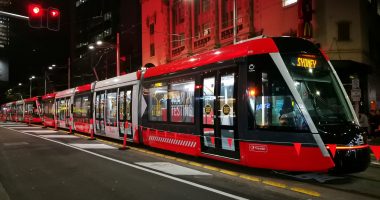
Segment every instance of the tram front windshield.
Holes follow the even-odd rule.
[[[282,56],[293,80],[295,87],[299,93],[311,117],[316,125],[329,124],[344,123],[353,122],[353,115],[349,108],[348,103],[344,96],[343,92],[330,66],[323,56],[319,54],[302,54],[283,53]]]

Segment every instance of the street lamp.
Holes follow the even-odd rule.
[[[55,64],[51,64],[53,65],[48,66],[48,70],[53,71],[51,70],[58,69],[65,69],[67,68],[68,70],[68,88],[70,88],[70,57],[68,60],[68,64],[66,68],[66,66],[58,66]],[[47,92],[47,70],[45,70],[45,96]]]
[[[29,78],[30,82],[30,99],[32,96],[32,80],[35,79],[35,76],[33,75]]]
[[[116,33],[116,45],[114,44],[106,43],[111,47],[116,49],[116,76],[120,76],[120,34],[118,33]],[[91,50],[95,49],[96,48],[107,48],[109,47],[104,47],[102,46],[104,42],[100,40],[99,40],[94,43],[98,46],[96,47],[92,44],[91,44],[87,47]]]
[[[22,83],[18,83],[18,86],[22,86],[23,84]]]

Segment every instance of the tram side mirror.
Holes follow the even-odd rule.
[[[73,106],[75,105],[71,104],[70,109],[70,113],[73,113]]]

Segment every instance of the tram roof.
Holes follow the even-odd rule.
[[[37,95],[36,97],[32,97],[27,99],[24,99],[24,102],[30,102],[38,100],[38,99]]]
[[[75,88],[69,88],[71,89],[67,89],[63,91],[57,92],[55,97],[57,98],[68,97],[72,96],[74,94],[75,90]]]
[[[91,82],[90,84],[86,84],[81,86],[77,86],[75,89],[75,92],[76,94],[88,91],[91,91],[92,87],[92,86]]]
[[[43,96],[42,95],[42,100],[51,99],[51,98],[55,98],[56,94],[57,93],[49,93],[51,94],[47,94]]]
[[[252,40],[238,44],[228,46],[217,49],[204,53],[183,59],[179,60],[166,64],[150,68],[145,72],[144,77],[146,78],[168,74],[188,69],[200,67],[209,64],[232,59],[249,55],[261,54],[278,52],[279,51],[275,43],[272,38],[261,38]]]
[[[121,76],[115,77],[97,82],[96,82],[94,87],[95,91],[97,91],[105,89],[120,87],[134,84],[139,80],[140,76],[140,72],[138,71],[139,72],[134,72],[126,74]]]

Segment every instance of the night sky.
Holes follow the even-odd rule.
[[[27,94],[29,90],[29,77],[34,74],[38,78],[32,82],[36,85],[35,93],[43,94],[44,78],[44,71],[50,64],[66,65],[69,53],[69,32],[68,15],[69,1],[55,0],[45,0],[43,1],[34,1],[35,3],[39,3],[46,8],[50,6],[61,10],[61,28],[59,32],[50,31],[45,28],[39,29],[30,28],[27,20],[11,19],[10,41],[9,56],[10,61],[9,68],[10,73],[9,78],[10,80],[8,86],[2,88],[1,95],[3,95],[5,90],[16,87],[16,85],[20,82],[24,84],[23,88],[15,88]],[[27,5],[32,1],[28,0],[15,0],[9,12],[26,16],[27,16]],[[60,81],[64,81],[61,83],[51,83],[54,84],[66,84],[66,80],[65,75],[61,76],[67,71],[58,70],[52,76],[55,76],[63,77]]]

